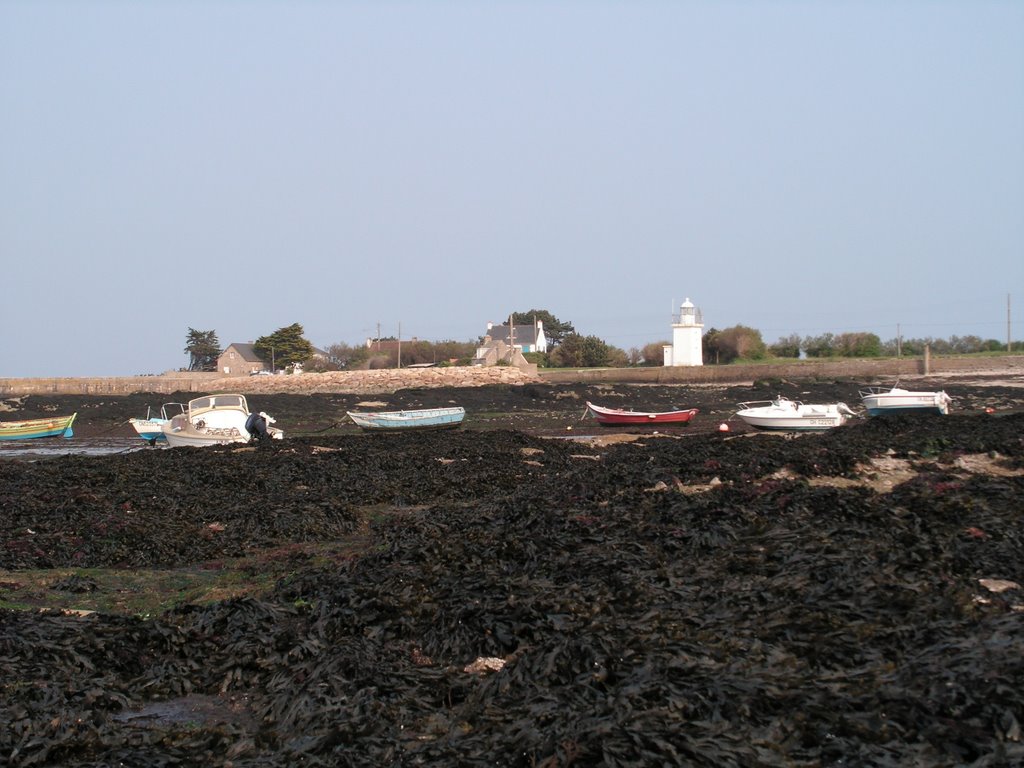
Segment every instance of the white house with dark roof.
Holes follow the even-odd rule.
[[[547,353],[548,345],[541,320],[531,323],[519,325],[495,325],[489,321],[481,346],[477,350],[473,364],[486,366],[495,365],[501,362],[508,362],[515,366],[527,368],[531,366],[522,355],[529,352]]]
[[[525,353],[535,352],[540,353],[546,353],[548,349],[547,339],[544,333],[542,321],[537,320],[531,323],[511,325],[507,324],[498,325],[488,322],[484,339],[486,344],[488,340],[495,342],[502,342],[510,347],[514,347]]]

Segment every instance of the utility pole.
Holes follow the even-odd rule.
[[[397,359],[397,366],[400,370],[401,366],[401,334],[402,336],[401,327],[401,321],[398,324],[398,336]]]
[[[1011,296],[1008,292],[1007,297],[1007,352],[1012,352],[1011,326]]]

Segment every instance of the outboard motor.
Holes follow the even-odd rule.
[[[250,435],[251,440],[257,439],[261,442],[265,442],[271,438],[267,428],[267,420],[266,415],[261,412],[259,413],[250,413],[245,423],[245,429]]]

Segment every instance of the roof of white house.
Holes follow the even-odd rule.
[[[512,327],[513,341],[512,343],[521,345],[526,344],[531,345],[537,342],[543,330],[532,324],[517,325]],[[508,325],[492,325],[485,334],[495,341],[503,341],[509,344],[510,329]]]

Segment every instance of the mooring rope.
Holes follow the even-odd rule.
[[[319,434],[335,428],[337,428],[343,425],[347,417],[333,423],[321,429],[303,432],[302,435],[310,435]]]
[[[94,437],[97,437],[105,435],[115,430],[127,425],[127,426],[131,427],[131,423],[130,420],[125,420],[125,421],[117,423],[105,430],[95,434]]]

